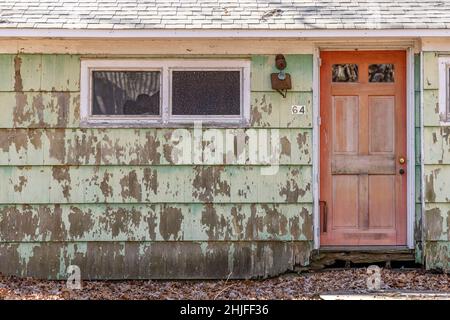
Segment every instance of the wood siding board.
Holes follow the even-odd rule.
[[[239,241],[287,241],[312,240],[312,207],[309,203],[299,206],[292,204],[192,204],[103,204],[91,205],[87,204],[29,205],[0,205],[0,242],[31,242],[66,241],[93,242],[98,241]]]
[[[14,55],[6,55],[2,54],[1,56],[0,54],[0,69],[2,73],[2,75],[0,79],[0,91],[14,91],[15,78]]]
[[[80,57],[75,55],[43,55],[42,60],[41,91],[80,91]]]
[[[450,241],[450,203],[428,203],[425,208],[425,241]]]
[[[310,242],[303,241],[287,242],[234,242],[225,241],[212,243],[204,242],[107,242],[85,243],[81,242],[67,243],[56,242],[38,243],[0,243],[0,269],[9,274],[51,279],[67,279],[66,268],[70,265],[78,265],[82,271],[82,278],[87,280],[104,279],[212,279],[264,277],[274,276],[288,270],[293,270],[296,265],[304,266],[308,264],[312,246]]]
[[[435,90],[439,89],[439,82],[438,61],[438,54],[435,52],[425,52],[423,53],[424,71],[425,71],[424,76],[424,89],[435,89]]]
[[[143,165],[176,165],[195,164],[193,156],[190,163],[184,162],[177,162],[173,155],[183,150],[176,141],[171,139],[174,129],[44,129],[36,128],[30,129],[19,128],[15,129],[0,129],[0,165]],[[270,140],[266,150],[270,151],[281,146],[279,163],[285,165],[295,164],[300,165],[311,164],[311,146],[312,134],[311,129],[267,129],[235,129],[236,135],[250,136],[252,131],[258,136],[266,134]],[[246,157],[245,162],[239,162],[237,157],[229,160],[223,156],[219,162],[213,164],[225,165],[262,164],[263,150],[258,158],[249,157],[249,145],[258,141],[246,139],[244,143]],[[227,145],[226,133],[228,129],[215,129],[221,139],[225,153],[228,149],[234,151],[235,145],[233,140]],[[194,134],[194,129],[183,129],[193,138]],[[201,151],[206,154],[206,145]]]
[[[3,114],[0,120],[0,128],[74,128],[79,127],[79,92],[72,93],[68,92],[0,92],[0,107]]]
[[[450,165],[426,165],[424,170],[425,180],[425,203],[445,203],[450,202]]]
[[[272,91],[266,91],[264,92],[252,92],[251,95],[251,115],[250,115],[251,127],[257,128],[261,127],[282,128],[312,128],[312,92],[288,92],[286,98],[283,98],[279,93]],[[305,105],[305,114],[301,115],[292,115],[291,108],[292,105]]]
[[[441,164],[445,165],[450,163],[450,127],[425,127],[424,130],[424,141],[425,155],[424,160],[425,164],[436,165]]]
[[[424,90],[423,95],[424,102],[423,109],[423,116],[424,126],[440,126],[439,109],[439,91],[434,89],[430,90]]]

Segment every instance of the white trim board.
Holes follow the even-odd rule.
[[[40,29],[22,28],[5,28],[0,30],[0,38],[28,37],[31,38],[76,38],[80,39],[87,38],[322,38],[335,39],[340,37],[345,38],[353,38],[357,37],[366,38],[395,38],[410,37],[414,38],[427,37],[450,37],[450,29],[344,29],[296,29],[282,30],[260,29],[56,29],[44,28]]]
[[[414,47],[403,48],[406,52],[407,57],[406,70],[407,68],[406,81],[407,137],[407,200],[407,233],[407,248],[414,249],[415,202],[415,113],[414,71]],[[320,249],[320,213],[319,209],[320,189],[320,99],[320,49],[317,47],[314,54],[313,81],[313,147],[313,179],[312,186],[314,203],[313,208],[314,238],[314,249]],[[372,48],[373,52],[378,49]]]
[[[449,112],[450,106],[450,75],[449,77],[450,69],[450,57],[439,57],[438,61],[439,65],[439,70],[438,68],[439,76],[439,108],[440,126],[450,126]]]

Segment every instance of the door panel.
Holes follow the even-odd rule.
[[[344,52],[322,52],[321,78],[320,177],[320,200],[326,203],[327,210],[321,213],[321,244],[326,246],[359,245],[406,245],[406,164],[400,164],[398,158],[406,156],[406,53],[401,51]],[[405,174],[400,174],[400,169],[404,170]]]
[[[358,176],[350,175],[339,175],[333,178],[333,204],[332,208],[334,213],[332,217],[333,219],[332,225],[336,228],[347,228],[351,227],[354,228],[358,226],[358,217],[357,213],[359,200],[358,197]]]
[[[358,97],[352,96],[337,96],[332,98],[333,104],[333,126],[334,130],[333,134],[334,138],[333,140],[334,144],[334,153],[347,154],[355,154],[358,149]]]
[[[369,96],[369,117],[368,121],[369,125],[369,154],[380,153],[385,153],[394,154],[395,134],[394,130],[395,126],[395,104],[394,97],[374,96]]]

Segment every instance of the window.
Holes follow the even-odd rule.
[[[242,126],[248,125],[250,112],[250,62],[246,60],[145,60],[82,60],[81,81],[81,118],[83,126],[166,126],[186,124],[192,124],[198,120],[206,124],[226,124]]]
[[[450,57],[440,57],[439,60],[439,112],[441,124],[450,125]]]
[[[356,64],[334,64],[332,67],[332,82],[358,82],[358,65]]]
[[[369,82],[374,83],[390,83],[394,82],[394,64],[370,64],[369,67]]]

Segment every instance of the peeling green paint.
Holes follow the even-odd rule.
[[[232,152],[219,163],[206,165],[193,158],[189,163],[175,164],[172,155],[176,143],[172,139],[174,128],[116,128],[94,129],[80,128],[80,56],[72,55],[0,55],[0,66],[5,73],[0,81],[0,105],[2,109],[0,120],[0,179],[6,183],[0,184],[0,271],[4,273],[64,280],[69,264],[80,265],[83,279],[110,278],[227,278],[243,278],[275,275],[300,265],[308,265],[313,239],[312,206],[312,55],[287,55],[288,69],[294,80],[292,89],[285,100],[270,88],[266,71],[272,71],[274,56],[256,56],[252,58],[251,128],[217,129],[224,136],[232,133],[244,141],[244,145],[227,146]],[[258,135],[267,129],[277,130],[279,142],[284,145],[277,172],[273,175],[261,175],[262,164],[248,155],[253,146],[247,135]],[[305,104],[305,115],[293,116],[290,109],[292,104]],[[203,130],[199,135],[206,138],[210,132]],[[193,136],[199,134],[186,129]],[[238,162],[242,154],[244,161]]]

